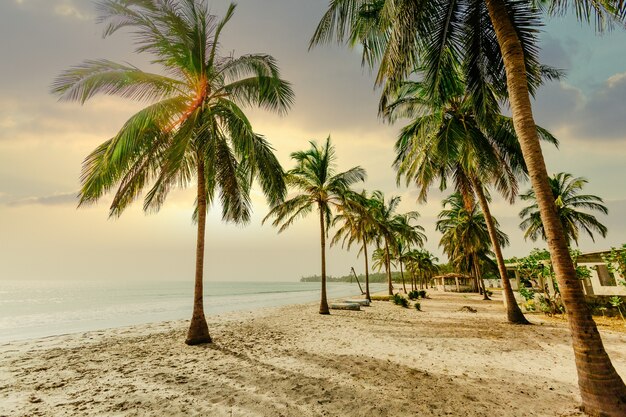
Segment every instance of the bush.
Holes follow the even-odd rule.
[[[418,302],[417,301],[414,305],[415,309],[419,311],[421,311],[421,304]]]
[[[420,298],[427,298],[427,292],[424,290],[419,290],[418,293]]]
[[[408,294],[408,298],[411,300],[415,300],[419,298],[419,291],[415,290],[416,291],[410,291]]]
[[[395,305],[399,305],[405,308],[408,308],[409,304],[408,300],[399,294],[394,294],[390,299]]]
[[[535,292],[531,289],[528,289],[524,287],[522,288],[520,288],[519,291],[520,294],[526,301],[527,302],[534,299]]]

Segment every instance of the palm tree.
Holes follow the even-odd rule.
[[[291,105],[294,96],[289,84],[281,79],[276,62],[271,56],[263,54],[244,55],[238,58],[219,56],[221,32],[234,14],[235,5],[231,4],[222,20],[210,14],[204,1],[182,0],[178,2],[105,0],[100,2],[101,20],[106,23],[105,37],[127,27],[134,34],[137,51],[151,54],[167,75],[149,73],[127,64],[119,64],[106,60],[87,61],[62,73],[53,83],[53,92],[63,99],[83,103],[97,94],[115,95],[152,103],[129,119],[115,136],[98,146],[84,161],[81,177],[80,206],[95,203],[105,194],[117,186],[110,210],[110,216],[118,216],[150,185],[144,201],[144,211],[159,211],[169,191],[176,186],[184,187],[197,180],[197,195],[194,218],[198,224],[193,313],[186,344],[211,343],[203,307],[203,275],[206,214],[218,191],[224,220],[243,224],[250,219],[250,180],[257,177],[269,203],[276,204],[286,193],[282,169],[269,144],[263,137],[255,133],[240,106],[254,105],[284,114]]]
[[[391,274],[392,250],[396,246],[398,238],[405,235],[411,243],[421,246],[425,239],[421,226],[411,226],[410,222],[418,218],[420,214],[414,211],[403,214],[396,213],[396,210],[402,198],[398,196],[393,196],[386,201],[383,193],[377,190],[372,193],[371,201],[372,203],[371,209],[374,222],[373,226],[377,247],[384,251],[385,266],[387,277],[389,295],[393,295],[393,288]]]
[[[397,215],[394,218],[393,229],[394,227],[395,241],[393,247],[393,254],[398,262],[400,270],[402,283],[404,292],[407,293],[404,276],[403,264],[407,259],[407,255],[409,252],[412,245],[424,246],[423,245],[426,239],[426,237],[423,232],[423,227],[410,224],[411,219],[416,219],[419,215],[415,212]]]
[[[490,238],[502,279],[508,319],[511,323],[529,324],[516,302],[509,282],[506,278],[506,269],[484,189],[490,183],[512,203],[517,195],[518,179],[526,178],[526,169],[511,119],[500,114],[498,106],[492,106],[488,117],[478,117],[472,104],[471,94],[467,93],[459,71],[457,77],[449,79],[454,83],[444,92],[432,97],[428,85],[421,81],[404,81],[397,90],[389,94],[391,102],[383,109],[385,118],[393,122],[400,117],[409,117],[413,120],[402,129],[396,144],[397,157],[394,164],[398,174],[398,182],[404,175],[408,186],[413,181],[419,188],[420,201],[425,202],[431,185],[438,179],[441,191],[446,188],[448,178],[452,178],[456,190],[462,194],[467,208],[472,207],[475,193],[485,214]],[[557,145],[556,139],[544,129],[538,127],[540,137]],[[422,71],[416,71],[417,78],[425,79],[426,74]],[[490,102],[498,101],[489,89],[488,94]]]
[[[365,263],[365,296],[368,301],[372,301],[369,289],[369,269],[368,244],[373,242],[373,232],[374,220],[371,214],[370,210],[372,203],[368,197],[367,193],[364,189],[360,194],[349,192],[344,195],[343,201],[337,208],[338,214],[333,218],[332,226],[340,225],[337,231],[331,242],[331,246],[342,241],[342,247],[346,247],[348,251],[353,243],[361,243],[361,247],[358,254],[364,253]]]
[[[331,2],[311,41],[311,46],[336,39],[363,46],[363,62],[372,65],[379,64],[377,84],[385,83],[385,90],[392,90],[418,66],[427,68],[428,80],[433,92],[444,91],[450,84],[451,70],[461,62],[468,91],[472,92],[474,104],[480,117],[487,115],[490,104],[483,93],[487,84],[495,87],[499,96],[507,97],[512,111],[514,126],[528,170],[541,218],[544,225],[552,262],[567,312],[573,341],[583,407],[586,412],[595,415],[626,416],[626,386],[611,363],[584,298],[568,248],[568,243],[558,217],[532,110],[530,96],[541,80],[542,68],[538,63],[538,29],[542,24],[537,2],[510,0],[468,0],[429,2],[417,2],[402,0],[345,0]],[[589,22],[594,16],[597,29],[604,30],[616,20],[622,27],[626,19],[626,3],[620,0],[593,2],[583,0],[563,1],[552,0],[541,4],[551,14],[565,13],[571,6],[579,19]]]
[[[436,229],[442,233],[440,244],[452,264],[461,268],[463,272],[472,273],[476,278],[476,285],[480,288],[481,275],[480,264],[490,248],[489,233],[485,217],[475,203],[468,209],[464,200],[459,193],[454,193],[443,201],[444,210],[439,214]],[[500,246],[508,245],[508,236],[499,230],[498,223],[494,220]]]
[[[336,155],[329,136],[322,146],[311,140],[311,149],[292,153],[290,157],[296,161],[296,167],[286,173],[285,180],[287,185],[300,192],[291,198],[273,206],[263,222],[273,217],[272,226],[280,226],[279,233],[283,232],[298,219],[304,217],[317,208],[319,215],[321,254],[321,293],[320,314],[329,314],[326,291],[326,237],[332,221],[332,209],[340,206],[345,199],[344,195],[350,191],[350,186],[359,181],[364,181],[366,177],[365,171],[360,167],[354,167],[345,172],[337,173],[335,165]]]
[[[432,278],[433,274],[439,271],[439,266],[435,263],[439,259],[427,250],[421,249],[423,250],[412,250],[407,254],[408,262],[408,268],[413,275],[420,275],[419,285],[420,283],[420,289],[424,289],[424,284],[428,282]],[[417,281],[415,284],[415,289],[417,289]]]
[[[607,228],[595,218],[597,217],[579,210],[583,209],[596,210],[608,215],[608,210],[600,197],[593,195],[583,195],[579,193],[588,181],[581,177],[574,178],[572,174],[560,172],[554,175],[550,180],[554,202],[564,232],[568,242],[574,241],[578,247],[578,243],[580,228],[584,231],[594,240],[593,231],[599,233],[602,237],[606,237]],[[519,227],[526,232],[524,237],[536,241],[540,235],[543,240],[547,240],[545,231],[538,208],[534,191],[531,189],[520,196],[522,200],[531,202],[530,206],[524,208],[519,215],[523,220]]]

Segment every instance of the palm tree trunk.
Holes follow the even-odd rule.
[[[483,277],[482,279],[482,274],[480,266],[477,260],[475,263],[474,261],[474,270],[477,277],[481,286],[482,293],[483,295],[483,300],[491,300],[488,295],[486,289],[485,283]]]
[[[486,198],[482,184],[477,181],[476,178],[472,178],[473,187],[478,198],[481,209],[483,213],[497,263],[502,285],[507,308],[507,318],[510,323],[519,324],[530,324],[523,314],[515,299],[507,273],[505,264],[500,245],[498,240],[495,226],[488,202]]]
[[[212,342],[209,332],[203,308],[203,275],[204,257],[205,235],[207,205],[206,196],[206,187],[204,163],[202,156],[198,155],[198,159],[197,176],[198,174],[197,197],[198,223],[197,232],[196,263],[194,293],[194,301],[192,317],[190,325],[185,343],[189,345],[196,345]]]
[[[367,244],[364,240],[363,247],[364,254],[365,260],[365,278],[366,292],[365,297],[370,303],[371,301],[371,297],[369,287],[369,280],[368,263],[368,259]]]
[[[403,272],[402,261],[399,261],[401,276],[403,288],[404,293],[406,294],[407,292],[406,288],[404,275]]]
[[[578,380],[584,411],[591,415],[626,416],[626,386],[614,368],[604,347],[595,323],[585,302],[581,284],[576,276],[574,266],[569,254],[567,242],[557,215],[552,192],[549,186],[547,172],[533,117],[528,88],[528,84],[522,47],[503,0],[486,0],[487,8],[501,49],[506,72],[508,89],[514,124],[536,197],[542,222],[546,233],[548,246],[562,297],[568,316],[578,374]]]
[[[326,286],[326,263],[325,244],[326,234],[323,209],[321,204],[319,204],[320,223],[321,249],[321,268],[322,272],[321,283],[321,300],[320,305],[319,314],[330,314],[328,305],[327,301]]]
[[[387,275],[388,283],[388,293],[389,295],[393,295],[393,289],[391,273],[390,256],[388,243],[385,239],[385,262]]]

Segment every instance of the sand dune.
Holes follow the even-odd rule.
[[[431,293],[433,298],[422,302],[423,313],[379,301],[359,312],[338,311],[330,316],[318,316],[315,304],[278,308],[208,317],[214,345],[191,348],[183,344],[187,322],[171,322],[48,338],[0,346],[0,416],[213,416],[218,417],[273,416],[577,416],[579,400],[573,356],[566,325],[542,320],[540,315],[530,317],[538,325],[521,327],[506,324],[501,301],[484,302],[476,295]],[[626,376],[626,334],[612,331],[601,332],[613,362],[622,376]],[[457,311],[465,304],[478,309],[475,314]]]

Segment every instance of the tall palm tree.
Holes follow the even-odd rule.
[[[442,233],[440,244],[452,264],[461,268],[463,272],[468,272],[476,277],[476,283],[480,288],[482,277],[480,266],[482,260],[490,248],[489,233],[485,217],[475,203],[468,209],[465,201],[459,193],[454,193],[443,201],[444,210],[439,214],[436,229]],[[508,236],[500,230],[494,218],[498,239],[500,246],[508,245]]]
[[[397,157],[394,164],[398,174],[398,182],[404,176],[408,185],[413,181],[419,188],[420,201],[426,201],[427,193],[433,183],[438,179],[440,190],[446,189],[448,177],[453,179],[455,189],[461,193],[468,209],[472,207],[475,193],[485,215],[490,238],[502,280],[509,322],[520,324],[529,324],[515,300],[510,283],[506,277],[506,268],[484,190],[487,184],[493,184],[500,193],[513,202],[517,193],[519,179],[526,178],[526,169],[511,119],[500,114],[498,106],[492,106],[487,117],[477,117],[470,93],[466,92],[459,70],[456,77],[449,78],[454,83],[444,92],[432,96],[428,84],[421,81],[404,81],[396,91],[390,93],[390,103],[383,110],[386,118],[393,122],[400,117],[411,117],[411,122],[402,129],[396,144]],[[556,139],[544,129],[538,127],[540,137],[557,145]],[[490,101],[497,101],[493,93],[489,88],[486,94]],[[417,78],[426,78],[424,71],[416,71]]]
[[[596,217],[581,210],[582,209],[594,210],[608,215],[608,210],[600,197],[593,195],[578,194],[588,181],[581,177],[574,178],[572,174],[560,172],[550,178],[550,185],[552,190],[554,202],[564,232],[568,242],[574,241],[577,246],[581,228],[594,240],[594,231],[606,238],[607,229]],[[538,208],[534,191],[531,189],[520,196],[522,200],[531,202],[530,206],[524,208],[519,214],[523,220],[519,227],[526,232],[524,237],[536,241],[540,235],[543,240],[547,240],[545,231]]]
[[[371,209],[374,220],[374,231],[376,238],[376,246],[384,252],[385,266],[387,275],[388,291],[389,295],[393,295],[393,288],[391,274],[392,251],[395,246],[397,241],[400,236],[406,235],[407,239],[418,246],[422,246],[425,239],[421,226],[412,226],[410,223],[419,217],[419,213],[415,211],[402,214],[395,213],[401,201],[401,197],[394,196],[386,200],[383,192],[377,190],[372,193],[371,201],[372,203]]]
[[[419,225],[411,225],[411,219],[417,219],[419,213],[415,212],[410,212],[410,213],[395,215],[393,221],[394,237],[393,254],[398,262],[400,270],[402,283],[404,292],[407,293],[404,276],[403,265],[407,259],[407,255],[412,245],[422,246],[426,240],[423,227]]]
[[[587,413],[614,416],[626,416],[626,386],[610,361],[584,298],[568,249],[568,243],[557,214],[533,114],[530,97],[540,80],[542,71],[538,63],[538,29],[542,24],[537,2],[513,0],[448,0],[421,2],[405,0],[332,0],[311,41],[311,46],[336,39],[363,46],[363,62],[372,65],[379,64],[377,84],[385,83],[385,90],[392,90],[418,66],[427,68],[429,83],[434,91],[446,91],[452,70],[461,61],[468,90],[472,92],[477,114],[482,117],[488,114],[489,101],[484,93],[486,85],[493,85],[501,96],[507,97],[512,111],[514,127],[519,140],[546,233],[552,262],[566,308],[572,335],[583,407]],[[603,30],[616,21],[622,27],[626,19],[626,3],[620,0],[593,2],[582,0],[563,1],[551,0],[540,5],[551,14],[561,14],[572,8],[579,19],[588,22],[595,17],[596,29]]]
[[[428,251],[424,249],[421,250],[417,249],[409,252],[407,256],[408,260],[408,268],[414,276],[419,274],[420,280],[419,279],[420,289],[424,289],[424,284],[431,280],[433,274],[439,271],[439,267],[436,263],[439,259]],[[415,284],[415,289],[417,289],[417,281]]]
[[[104,60],[87,61],[62,73],[54,82],[52,91],[63,99],[83,103],[97,94],[115,95],[151,103],[147,107],[130,117],[116,135],[99,146],[84,160],[81,178],[80,205],[95,203],[117,185],[110,211],[110,216],[118,216],[149,186],[143,205],[145,211],[158,211],[172,188],[197,183],[197,192],[194,218],[197,223],[196,264],[193,313],[186,344],[211,343],[203,307],[203,277],[206,213],[219,191],[223,220],[241,223],[249,221],[251,208],[249,194],[252,179],[257,178],[269,202],[275,205],[286,193],[282,169],[268,142],[253,130],[240,106],[253,105],[284,114],[291,105],[294,96],[289,84],[281,79],[276,62],[271,56],[263,54],[244,55],[238,58],[219,55],[221,33],[234,14],[235,5],[231,4],[222,20],[210,14],[205,1],[183,0],[175,2],[127,0],[106,0],[98,3],[102,21],[106,23],[105,36],[111,35],[121,29],[131,29],[138,53],[150,53],[166,75],[145,72],[133,66]]]
[[[340,242],[349,250],[352,244],[356,243],[360,243],[361,247],[358,254],[364,253],[365,263],[365,296],[368,301],[372,301],[369,289],[369,267],[368,244],[372,243],[374,237],[373,233],[374,219],[370,211],[372,204],[365,189],[360,194],[352,192],[345,193],[342,203],[337,208],[338,213],[334,218],[331,224],[339,226],[331,242],[331,246]]]
[[[287,185],[299,193],[283,202],[274,205],[262,222],[274,217],[273,226],[279,227],[279,233],[283,232],[298,219],[304,217],[317,208],[319,216],[321,256],[321,293],[320,314],[329,314],[326,290],[326,237],[333,217],[332,210],[343,203],[345,194],[349,192],[352,185],[359,181],[364,181],[366,177],[365,170],[358,166],[344,172],[336,173],[336,155],[329,136],[322,146],[312,140],[310,149],[292,153],[290,157],[296,161],[296,167],[287,172],[285,179]]]

